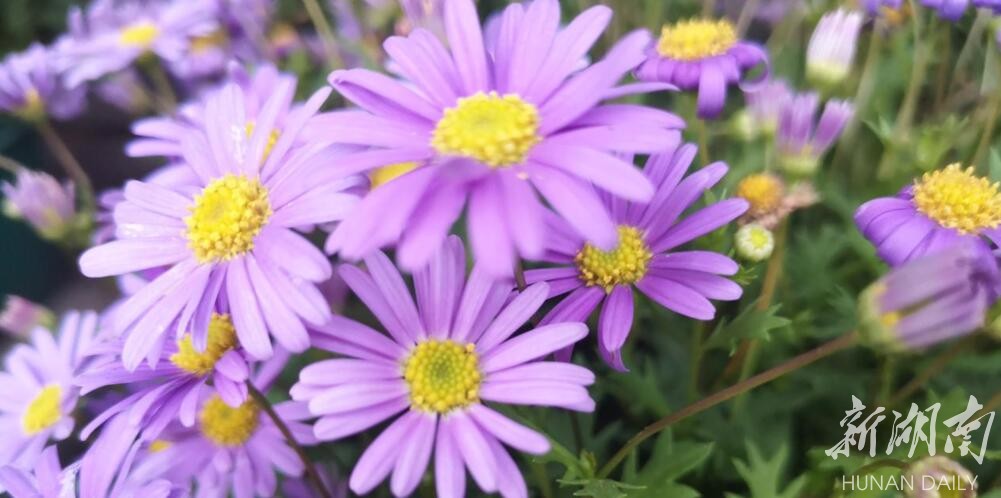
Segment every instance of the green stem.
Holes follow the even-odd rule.
[[[949,88],[949,94],[954,93],[955,86],[960,78],[961,74],[973,52],[974,47],[981,37],[989,22],[992,15],[988,9],[978,9],[976,17],[956,60]]]
[[[853,332],[821,345],[814,349],[799,355],[775,367],[713,394],[670,414],[649,425],[631,438],[601,469],[598,478],[607,478],[626,457],[644,441],[676,423],[691,417],[742,394],[831,355],[854,346],[858,340],[857,335]]]
[[[16,176],[18,172],[22,169],[26,169],[23,165],[16,161],[4,155],[0,154],[0,169],[8,172]]]
[[[890,408],[898,405],[902,402],[907,399],[928,382],[942,371],[957,357],[970,346],[974,339],[974,335],[967,338],[956,342],[950,347],[935,357],[921,372],[889,398],[886,406]]]
[[[288,427],[275,410],[264,394],[260,391],[250,381],[246,381],[246,385],[248,389],[248,393],[261,409],[265,411],[285,438],[287,444],[296,452],[303,464],[308,479],[317,490],[322,498],[333,498],[323,483],[317,470],[313,463],[293,435]]]
[[[841,165],[849,153],[853,150],[859,129],[874,92],[880,58],[884,41],[882,32],[884,25],[882,19],[877,19],[871,36],[868,50],[856,94],[853,101],[855,110],[852,117],[846,127],[838,146],[834,161],[835,165]]]
[[[154,59],[144,65],[155,89],[155,93],[160,111],[165,114],[172,114],[176,109],[178,100],[172,86],[169,78],[163,68],[162,60]]]
[[[531,469],[540,491],[543,498],[553,498],[554,496],[552,487],[544,464],[536,461],[531,464]]]
[[[980,164],[986,156],[996,129],[997,122],[1001,114],[1001,89],[995,88],[991,93],[989,101],[989,108],[987,120],[984,129],[977,147],[968,164],[982,171],[979,167]]]
[[[327,18],[317,0],[303,0],[304,6],[318,34],[320,35],[325,55],[333,67],[343,67],[343,63],[337,50],[337,42]]]
[[[74,183],[81,196],[81,207],[84,212],[93,212],[95,208],[95,198],[92,183],[88,175],[65,143],[46,118],[36,122],[36,128],[57,160]]]
[[[742,37],[748,27],[755,12],[757,11],[760,0],[745,0],[743,7],[737,21],[736,27],[735,28],[739,37]]]

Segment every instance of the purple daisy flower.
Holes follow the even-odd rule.
[[[388,331],[390,338],[357,322],[338,316],[315,332],[316,346],[345,356],[312,364],[302,370],[299,381],[290,392],[293,399],[308,401],[309,411],[320,417],[313,429],[319,440],[337,440],[396,417],[359,458],[349,480],[353,492],[366,495],[391,473],[390,488],[396,497],[408,496],[417,487],[434,452],[437,497],[459,498],[465,495],[465,468],[483,490],[507,497],[528,496],[525,482],[503,444],[537,456],[550,450],[547,438],[486,406],[484,402],[558,407],[591,412],[595,406],[585,387],[594,382],[594,375],[582,366],[537,360],[584,337],[588,331],[583,323],[562,323],[542,327],[511,337],[544,303],[549,287],[542,282],[513,295],[510,284],[494,280],[479,265],[465,279],[465,254],[460,239],[452,235],[428,266],[415,273],[416,306],[402,277],[384,253],[374,252],[364,260],[369,273],[347,264],[340,269],[345,281]]]
[[[903,3],[903,0],[862,0],[862,5],[869,14],[873,16],[877,16],[881,14],[883,9],[890,9],[895,10],[900,9]]]
[[[60,240],[80,222],[77,215],[75,200],[75,189],[73,183],[68,181],[62,184],[50,175],[25,168],[21,168],[17,171],[14,184],[4,182],[0,183],[0,192],[4,193],[3,211],[8,217],[26,220],[40,236],[48,240]]]
[[[856,227],[876,247],[878,255],[891,266],[899,266],[906,262],[967,240],[989,249],[988,239],[996,245],[1001,243],[1001,194],[997,183],[975,174],[972,167],[964,170],[959,164],[952,164],[942,169],[927,173],[905,188],[897,196],[873,199],[860,206],[855,214]]]
[[[74,86],[82,82],[97,79],[124,69],[146,54],[153,54],[168,62],[177,60],[187,55],[190,38],[207,35],[218,28],[217,19],[218,6],[216,0],[174,0],[162,2],[143,0],[99,0],[92,3],[86,11],[71,10],[69,35],[59,42],[60,65],[64,69],[67,84]]]
[[[43,451],[39,460],[31,472],[11,467],[0,468],[0,484],[15,498],[185,498],[190,495],[186,490],[179,488],[167,480],[157,478],[140,480],[129,474],[138,448],[135,438],[135,430],[130,428],[124,417],[117,417],[105,430],[80,461],[61,469],[57,448],[52,445]]]
[[[23,52],[10,54],[0,62],[0,110],[11,113],[29,121],[36,121],[50,115],[60,119],[72,118],[80,113],[85,103],[85,88],[78,86],[68,87],[63,84],[55,63],[55,54],[45,46],[35,43]]]
[[[863,21],[863,14],[850,10],[838,9],[824,15],[818,23],[810,39],[807,51],[807,74],[812,80],[829,87],[839,85],[850,74],[856,52],[857,44]]]
[[[154,439],[172,420],[179,419],[187,428],[195,423],[197,403],[203,390],[207,390],[209,381],[222,400],[231,406],[239,406],[247,400],[246,381],[249,377],[250,369],[247,359],[238,346],[236,332],[229,315],[214,313],[210,321],[206,344],[203,351],[196,350],[190,333],[175,343],[165,343],[155,368],[143,364],[131,372],[121,363],[121,340],[114,340],[95,351],[102,357],[90,368],[76,379],[83,396],[105,386],[125,384],[131,388],[133,393],[106,410],[82,430],[81,437],[86,439],[90,433],[112,417],[123,412],[144,431],[144,439]],[[275,355],[284,362],[284,355]]]
[[[914,259],[895,269],[875,283],[860,296],[860,320],[863,337],[870,345],[895,351],[922,349],[953,338],[971,333],[984,325],[988,309],[997,298],[1000,281],[997,259],[982,245],[966,241],[940,251]]]
[[[767,53],[761,46],[738,39],[735,29],[727,20],[693,19],[663,26],[659,40],[648,47],[646,60],[636,71],[637,78],[643,81],[669,83],[683,90],[696,90],[698,95],[698,116],[704,119],[712,119],[720,114],[725,104],[728,85],[741,82],[749,70],[763,64],[765,68],[760,81],[766,81],[769,75]]]
[[[977,8],[983,8],[990,9],[996,14],[1001,14],[1001,0],[972,0],[972,4]]]
[[[176,423],[165,430],[158,439],[147,444],[140,461],[131,475],[140,480],[164,477],[187,488],[194,484],[198,487],[198,497],[219,498],[230,496],[237,498],[276,497],[277,483],[276,470],[285,476],[299,477],[304,470],[302,462],[296,452],[287,443],[278,427],[251,399],[236,407],[229,406],[216,393],[204,392],[197,406],[197,424],[189,429]],[[302,445],[316,444],[311,427],[301,421],[311,416],[304,403],[290,401],[276,404],[273,409],[288,427],[296,441]]]
[[[610,251],[601,250],[577,236],[560,220],[551,217],[547,225],[548,245],[544,260],[561,266],[526,271],[527,282],[549,282],[550,298],[570,293],[548,313],[541,323],[584,321],[601,305],[598,333],[599,352],[608,364],[619,370],[625,370],[620,351],[629,336],[633,320],[633,286],[662,306],[685,316],[700,320],[711,320],[715,315],[715,309],[709,299],[736,300],[743,294],[740,286],[725,277],[737,273],[738,264],[724,255],[705,251],[675,251],[678,247],[729,223],[748,210],[748,201],[738,198],[725,200],[703,208],[682,219],[681,214],[698,200],[726,174],[728,168],[722,162],[709,165],[683,179],[696,153],[695,145],[685,144],[670,153],[652,156],[643,172],[658,189],[651,203],[628,203],[606,198],[606,202],[618,226],[620,244]],[[570,350],[565,350],[560,356],[568,360]]]
[[[72,312],[65,315],[55,336],[48,330],[38,327],[32,334],[32,343],[15,346],[5,359],[5,371],[0,374],[0,391],[2,398],[0,405],[0,440],[5,441],[0,447],[0,465],[11,465],[30,470],[48,441],[65,439],[73,431],[74,421],[72,414],[79,396],[79,389],[73,384],[73,377],[88,365],[83,353],[91,344],[95,336],[98,322],[96,313],[90,312]]]
[[[936,10],[939,16],[946,20],[953,21],[958,21],[965,13],[970,4],[970,0],[921,0],[921,5]],[[974,1],[975,5],[978,2]]]
[[[799,177],[808,177],[815,173],[820,164],[820,159],[835,142],[854,113],[854,107],[850,102],[841,100],[831,100],[826,103],[818,121],[817,114],[819,102],[817,94],[813,92],[794,96],[787,104],[781,114],[776,142],[781,166],[788,174]]]
[[[439,247],[468,202],[468,231],[477,261],[493,276],[511,276],[516,257],[537,258],[543,251],[542,197],[585,238],[602,247],[613,247],[617,239],[615,228],[594,187],[631,200],[649,200],[654,190],[633,165],[616,157],[613,152],[651,153],[678,136],[683,121],[669,113],[637,105],[602,105],[603,100],[668,87],[660,84],[615,85],[642,60],[649,35],[636,31],[612,47],[606,58],[581,70],[578,64],[608,24],[612,13],[606,6],[591,7],[560,30],[560,6],[556,0],[538,0],[527,5],[513,4],[504,9],[495,40],[484,36],[472,0],[456,0],[445,4],[444,20],[450,51],[426,29],[416,29],[407,37],[392,37],[383,44],[407,84],[368,70],[333,71],[329,82],[346,98],[363,109],[331,114],[322,121],[322,130],[333,142],[370,148],[338,162],[337,168],[349,172],[370,171],[403,163],[415,163],[411,171],[373,190],[333,233],[325,248],[355,260],[385,245],[397,243],[398,262],[407,272],[422,268]]]
[[[770,137],[774,136],[777,129],[781,112],[793,95],[792,91],[786,81],[779,79],[774,79],[753,90],[745,93],[745,97],[747,105],[746,112],[741,114],[739,127],[749,137],[755,137],[761,134]]]
[[[203,128],[182,139],[184,162],[197,174],[199,185],[175,189],[152,183],[129,181],[124,188],[125,200],[116,206],[114,215],[119,239],[88,250],[80,258],[81,271],[90,278],[117,275],[153,268],[170,268],[117,308],[113,322],[115,331],[126,334],[122,355],[124,367],[133,371],[145,356],[154,367],[167,331],[172,326],[178,339],[190,330],[196,349],[204,351],[210,319],[217,305],[229,311],[240,343],[253,359],[265,359],[273,355],[269,332],[287,351],[302,352],[310,345],[304,322],[321,325],[331,316],[330,308],[314,285],[331,277],[331,266],[324,254],[291,228],[335,221],[356,202],[357,196],[343,192],[360,181],[318,166],[331,158],[321,144],[293,148],[301,132],[330,93],[328,89],[318,91],[302,106],[289,112],[294,88],[292,81],[282,81],[252,121],[241,88],[233,83],[208,99]],[[284,126],[277,128],[277,117],[288,112]]]
[[[212,98],[220,98],[216,95],[230,84],[237,84],[242,91],[244,108],[248,118],[248,123],[256,120],[264,105],[282,85],[290,85],[294,88],[297,84],[297,79],[294,75],[278,71],[273,65],[264,64],[249,74],[243,66],[231,65],[227,83],[208,92],[205,96],[181,106],[176,116],[159,116],[140,119],[133,123],[132,132],[141,138],[131,141],[126,147],[126,154],[132,157],[164,156],[170,158],[179,158],[183,155],[182,144],[183,137],[192,130],[202,129],[205,125],[205,116],[207,101]],[[276,118],[276,129],[281,130],[290,115],[299,105],[294,104],[290,107],[282,108]]]

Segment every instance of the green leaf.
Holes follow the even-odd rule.
[[[753,443],[747,442],[748,461],[734,460],[734,464],[738,472],[744,479],[750,491],[750,498],[795,498],[806,483],[805,476],[801,476],[791,482],[783,489],[781,483],[789,452],[788,446],[783,445],[776,454],[769,458],[765,458]]]
[[[735,318],[730,323],[722,322],[706,342],[704,348],[709,349],[728,349],[732,351],[738,342],[744,339],[750,339],[769,340],[772,331],[786,327],[792,322],[788,319],[776,315],[780,307],[778,304],[766,310],[758,310],[752,303]]]
[[[562,479],[559,482],[561,486],[580,486],[580,489],[574,492],[573,496],[579,497],[602,498],[627,498],[627,491],[636,491],[644,489],[643,487],[617,482],[612,480],[604,479],[570,480]]]
[[[651,486],[677,480],[700,466],[712,454],[714,443],[700,443],[687,441],[675,442],[671,432],[665,431],[658,436],[653,453],[647,463],[639,473],[635,482],[638,484]]]

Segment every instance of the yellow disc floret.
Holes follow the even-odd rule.
[[[170,356],[170,361],[179,368],[195,375],[204,376],[212,372],[216,364],[222,357],[226,353],[237,346],[237,338],[234,326],[228,314],[213,314],[209,324],[206,348],[204,352],[199,352],[194,348],[190,334],[185,335],[178,343],[178,351]]]
[[[539,142],[539,114],[535,106],[512,94],[500,95],[495,92],[485,93],[479,92],[474,95],[459,99],[456,106],[445,110],[433,133],[431,144],[440,154],[463,156],[475,159],[492,167],[504,167],[522,163],[531,148]]]
[[[188,244],[201,263],[226,261],[250,251],[254,246],[254,239],[267,222],[272,213],[267,189],[258,180],[229,174],[211,182],[195,197],[190,216],[186,218]]]
[[[22,416],[22,428],[25,434],[30,436],[40,432],[56,424],[62,416],[61,401],[62,403],[62,390],[60,386],[56,385],[48,385],[41,390],[29,404]]]
[[[638,281],[646,274],[649,262],[652,257],[652,253],[644,241],[642,232],[634,227],[623,225],[618,227],[619,241],[618,245],[611,251],[603,251],[588,243],[574,258],[578,268],[580,278],[587,286],[601,286],[608,293],[617,285],[625,285],[632,284]]]
[[[918,211],[924,214],[944,227],[953,228],[964,234],[975,234],[985,229],[997,228],[1001,221],[1001,195],[998,184],[983,177],[976,176],[972,167],[964,170],[959,164],[952,164],[941,170],[927,173],[917,180],[913,189],[913,201]]]
[[[199,426],[204,436],[219,446],[232,447],[243,445],[254,434],[259,422],[259,409],[252,399],[235,408],[228,405],[217,395],[213,395],[204,405],[199,415]]]
[[[737,40],[736,33],[732,25],[727,20],[715,20],[693,19],[663,26],[657,47],[657,51],[661,56],[681,60],[697,60],[723,54],[733,46]]]
[[[148,446],[148,451],[151,453],[158,453],[170,448],[174,444],[169,441],[160,439],[156,439],[151,442]]]
[[[455,409],[466,407],[478,401],[481,376],[478,365],[478,357],[474,350],[474,344],[463,344],[449,340],[428,340],[418,344],[403,364],[404,377],[409,388],[412,408],[435,413],[446,413]]]
[[[420,165],[416,162],[404,162],[389,165],[378,168],[369,173],[369,177],[372,190],[387,183],[416,169]]]
[[[36,88],[29,88],[24,94],[24,104],[15,109],[14,113],[24,119],[30,121],[37,121],[45,116],[45,104]]]
[[[771,213],[781,205],[785,189],[782,180],[774,175],[766,173],[759,173],[750,175],[741,180],[737,186],[736,195],[748,201],[750,206],[748,212],[752,216],[759,216]]]
[[[119,34],[119,41],[123,46],[147,50],[150,48],[160,34],[159,27],[148,21],[140,21],[125,28]]]

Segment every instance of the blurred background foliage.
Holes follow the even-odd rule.
[[[844,493],[835,486],[839,477],[873,463],[866,455],[833,461],[822,452],[842,439],[840,423],[855,394],[871,408],[878,405],[905,411],[912,401],[922,408],[941,401],[943,414],[960,412],[971,393],[984,402],[1001,390],[1001,350],[994,339],[977,336],[917,354],[885,356],[857,348],[834,356],[681,423],[640,447],[609,480],[592,479],[597,467],[643,426],[737,380],[741,373],[726,371],[732,355],[745,340],[756,340],[758,372],[856,327],[855,295],[886,270],[851,222],[854,209],[867,199],[892,194],[922,172],[956,161],[970,163],[984,139],[993,153],[980,156],[975,166],[982,174],[1001,172],[996,134],[983,132],[997,117],[999,64],[991,30],[971,44],[967,64],[956,69],[955,63],[975,20],[971,13],[955,25],[924,14],[918,19],[905,1],[905,8],[889,17],[885,35],[874,35],[871,24],[863,30],[852,79],[826,96],[853,97],[863,60],[873,36],[886,36],[872,104],[862,114],[863,125],[854,148],[829,153],[815,183],[823,201],[790,217],[781,277],[772,302],[758,307],[765,263],[742,268],[743,300],[719,305],[719,319],[704,325],[682,318],[639,298],[636,321],[626,355],[630,374],[613,373],[584,346],[577,359],[600,373],[592,395],[600,402],[594,415],[570,414],[553,410],[521,409],[512,414],[552,436],[558,449],[543,459],[522,459],[533,497],[590,496],[596,498],[781,497],[896,497],[897,491]],[[72,257],[39,240],[23,224],[0,217],[0,291],[52,302],[55,293],[79,283]],[[813,0],[783,2],[792,8],[778,19],[754,19],[747,36],[768,46],[774,73],[802,91],[809,90],[804,74],[805,47],[820,15],[844,3]],[[98,106],[84,119],[62,125],[68,140],[103,188],[145,171],[120,153],[130,117]],[[49,41],[63,29],[68,0],[3,0],[0,4],[0,53],[22,49],[34,40]],[[657,30],[663,22],[699,15],[704,3],[691,0],[607,0],[617,14],[599,52],[628,31],[641,27]],[[710,125],[708,159],[726,161],[732,170],[714,195],[729,196],[742,176],[764,169],[769,156],[764,141],[746,142],[733,134],[731,124],[720,120]],[[915,48],[910,28],[919,21],[932,48],[927,71],[920,75],[916,118],[907,133],[895,133],[896,115],[912,76]],[[19,123],[0,119],[0,152],[26,164],[54,171],[34,135]],[[993,450],[985,464],[962,460],[979,478],[983,496],[999,497],[1001,435],[995,430],[988,446]],[[327,69],[291,58],[287,65],[303,76],[302,92],[322,84]],[[312,451],[314,456],[350,462],[363,446],[349,442],[324,445]],[[648,101],[687,117],[692,111],[692,100],[685,94],[656,94]],[[394,29],[395,9],[376,10],[357,0],[354,7],[387,34]],[[308,30],[308,20],[297,0],[282,0],[279,15]],[[731,227],[700,241],[706,249],[730,252]],[[563,0],[565,19],[597,1]],[[727,117],[744,105],[739,91],[731,90]],[[744,4],[738,0],[722,2],[718,9],[736,16]],[[482,13],[495,12],[507,1],[480,0]],[[883,155],[892,154],[888,169],[878,171]],[[762,10],[775,1],[760,1]],[[383,488],[375,496],[389,496]]]

